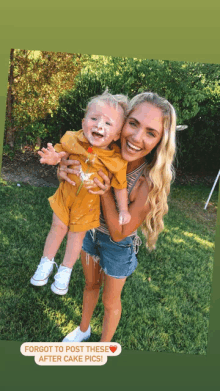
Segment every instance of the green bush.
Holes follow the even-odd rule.
[[[30,124],[16,133],[15,144],[17,147],[20,146],[29,145],[34,147],[39,137],[42,141],[44,139],[48,136],[48,130],[46,129],[45,124],[41,121],[37,121],[35,122]]]
[[[45,145],[49,142],[56,143],[67,130],[81,130],[81,123],[88,100],[93,96],[101,94],[107,87],[112,94],[120,93],[125,94],[130,98],[144,91],[153,91],[169,100],[175,107],[177,114],[178,124],[185,124],[189,127],[182,132],[177,132],[177,156],[175,164],[178,168],[187,171],[210,171],[215,172],[220,165],[220,156],[218,152],[220,133],[220,117],[219,113],[220,89],[218,81],[220,76],[220,66],[216,64],[204,64],[184,62],[175,62],[159,60],[143,60],[131,58],[108,57],[102,56],[84,56],[83,61],[84,66],[74,80],[74,88],[63,92],[60,96],[58,108],[49,114],[43,119],[28,126],[18,134],[17,143],[35,143],[38,136]]]
[[[99,58],[91,59],[76,78],[74,87],[71,91],[67,91],[60,96],[58,109],[52,116],[48,116],[45,123],[46,128],[52,127],[54,129],[51,141],[55,142],[67,130],[80,130],[85,107],[90,97],[100,94],[107,88],[113,93],[124,93],[131,98],[138,93],[145,91],[153,91],[166,98],[173,104],[177,112],[178,124],[187,124],[189,129],[177,133],[177,140],[178,148],[176,166],[186,171],[215,171],[216,167],[220,165],[220,157],[218,152],[219,136],[219,125],[220,119],[218,111],[220,92],[216,81],[220,74],[220,69],[219,65],[163,61],[105,57],[97,56]]]
[[[177,157],[178,161],[177,166],[181,168],[182,171],[200,172],[201,174],[209,172],[217,173],[220,166],[219,146],[220,144],[220,113],[215,114],[210,106],[210,102],[206,101],[200,106],[200,112],[193,118],[188,123],[189,128],[185,131],[177,133],[178,149]]]

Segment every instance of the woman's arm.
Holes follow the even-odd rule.
[[[132,201],[129,206],[128,210],[131,215],[131,219],[129,223],[125,225],[119,225],[119,215],[117,211],[113,195],[110,184],[110,178],[107,176],[100,170],[98,173],[103,179],[105,183],[101,183],[96,177],[94,180],[94,188],[97,184],[100,188],[100,191],[93,192],[88,186],[88,191],[93,194],[97,194],[101,195],[101,201],[105,220],[108,226],[109,231],[111,236],[113,240],[117,242],[122,240],[129,235],[134,231],[141,225],[150,209],[149,203],[146,204],[147,197],[150,190],[149,184],[147,183],[146,179],[140,178],[139,181],[139,186],[137,186],[135,191],[132,191],[132,198],[130,194],[130,200]],[[70,173],[79,174],[80,162],[71,160],[63,160],[60,164],[60,170],[58,174],[58,180],[68,180],[67,174]],[[74,169],[68,168],[68,165],[74,165]]]
[[[122,240],[129,235],[134,231],[141,225],[150,209],[148,202],[146,205],[147,196],[149,192],[149,186],[145,178],[140,184],[137,192],[136,190],[136,195],[133,200],[129,205],[128,210],[131,216],[131,219],[129,223],[125,225],[119,225],[119,215],[117,211],[113,195],[111,190],[107,191],[101,198],[102,207],[104,216],[106,222],[111,236],[113,240],[117,242]]]

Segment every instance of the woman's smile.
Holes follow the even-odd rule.
[[[128,150],[130,150],[130,152],[140,151],[142,149],[140,148],[139,148],[132,143],[127,140],[126,143]]]
[[[145,160],[145,156],[149,154],[155,147],[160,141],[162,136],[163,130],[163,116],[160,108],[158,108],[147,102],[144,102],[132,111],[128,117],[122,130],[121,137],[121,153],[123,158],[129,162],[132,162],[138,160]]]

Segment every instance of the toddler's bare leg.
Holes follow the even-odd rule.
[[[57,217],[55,213],[53,213],[53,218],[51,228],[46,240],[43,253],[43,257],[46,257],[51,260],[53,258],[54,258],[66,234],[68,230],[68,227]]]
[[[67,267],[72,268],[79,256],[81,250],[84,237],[85,237],[86,231],[82,232],[73,232],[69,231],[68,233],[67,244],[63,262],[62,265]]]

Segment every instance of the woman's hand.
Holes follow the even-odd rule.
[[[64,180],[75,186],[75,182],[71,180],[68,176],[68,174],[74,174],[78,176],[79,176],[79,174],[81,166],[80,162],[76,160],[69,160],[65,158],[62,158],[58,169],[57,174],[59,181],[63,181]],[[75,167],[70,168],[68,167],[70,165]]]
[[[88,188],[89,193],[94,194],[103,195],[110,190],[111,186],[110,184],[111,182],[112,175],[113,174],[109,173],[110,177],[109,177],[106,175],[100,170],[99,172],[98,170],[98,174],[103,178],[104,182],[103,184],[98,178],[94,178],[93,180],[95,185],[93,187],[89,186],[86,186],[87,190]],[[92,191],[91,188],[96,187],[98,186],[101,189],[98,191]]]

